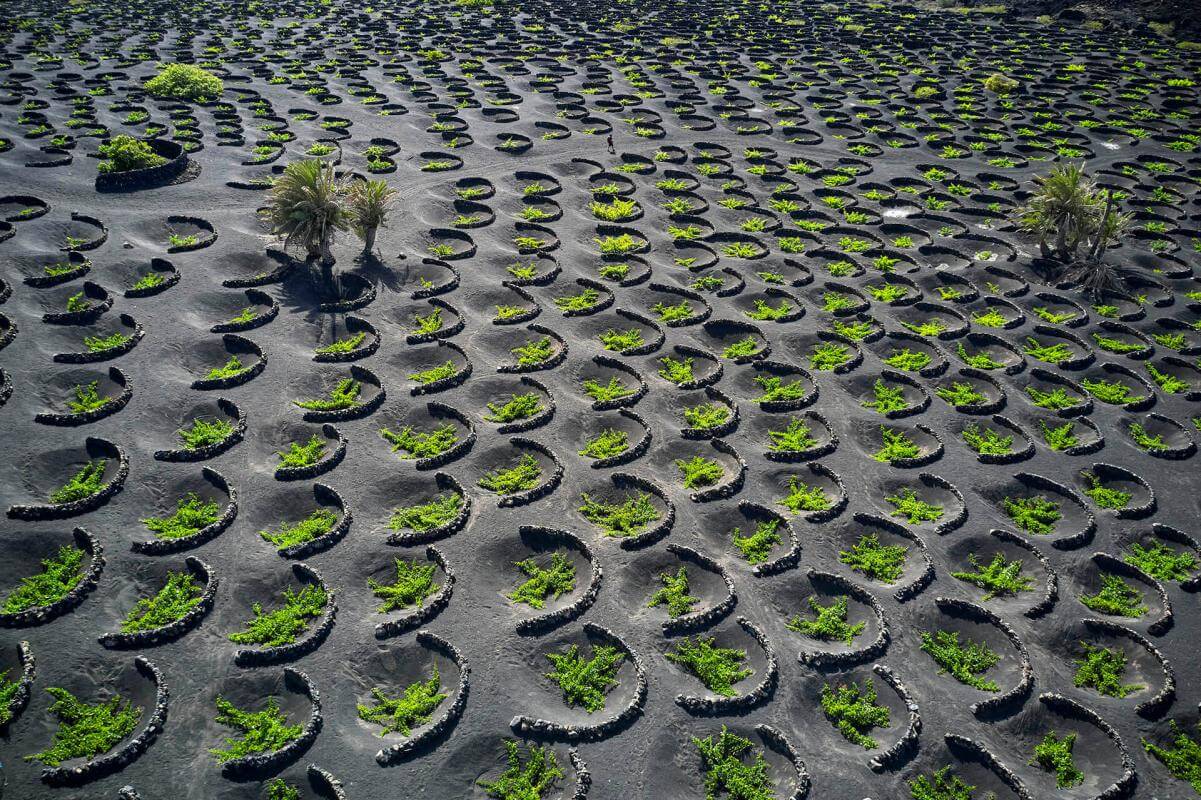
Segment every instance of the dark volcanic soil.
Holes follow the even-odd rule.
[[[31,701],[0,737],[4,799],[113,798],[127,785],[147,800],[261,797],[275,775],[318,798],[309,763],[340,779],[349,798],[484,798],[477,780],[498,777],[516,716],[598,728],[577,745],[544,733],[565,775],[542,798],[704,798],[704,771],[694,742],[728,727],[765,756],[775,798],[909,798],[908,782],[948,765],[984,797],[1193,797],[1139,741],[1170,742],[1172,720],[1196,738],[1200,473],[1195,441],[1201,421],[1201,173],[1200,56],[1150,36],[995,16],[852,4],[450,2],[8,4],[0,33],[0,396],[0,598],[81,527],[103,548],[103,570],[77,606],[0,630],[0,670],[17,680],[21,641],[37,659]],[[272,177],[308,152],[333,161],[341,174],[385,178],[400,197],[372,255],[347,233],[335,245],[341,305],[324,306],[316,271],[286,255],[256,216]],[[1135,218],[1108,260],[1140,269],[1128,292],[1093,300],[1036,268],[1037,246],[1010,221],[1036,176],[1060,161],[1081,161]],[[52,788],[23,757],[47,747],[55,729],[46,687],[65,686],[90,703],[119,691],[150,714],[154,688],[132,665],[140,653],[159,669],[171,692],[167,722],[148,750],[118,771],[74,788]],[[322,727],[309,748],[258,776],[228,779],[210,753],[229,731],[215,723],[217,695],[254,708],[272,694],[297,724],[311,711],[286,667],[304,672],[320,694]],[[219,581],[210,611],[175,640],[112,650],[97,642],[192,555]],[[253,666],[229,638],[260,604],[319,579],[336,602],[269,665]],[[166,186],[100,193],[94,187],[98,143],[120,132],[182,145],[189,162]],[[412,733],[422,744],[381,767],[375,753],[406,741],[357,718],[375,686],[395,696],[437,666],[446,700]],[[604,711],[566,707],[544,655],[616,641],[626,654]],[[744,650],[751,673],[723,700],[666,657],[685,633]],[[845,739],[822,713],[823,685],[872,684],[890,715],[870,751]],[[989,693],[954,680],[922,650],[922,633],[950,630],[999,654]],[[88,458],[108,457],[105,482],[121,481],[117,447],[129,468],[119,491],[95,508],[50,508],[60,519],[24,520]],[[222,96],[197,104],[152,98],[141,87],[159,62],[200,62],[225,80]],[[381,613],[367,580],[390,581],[396,557],[434,564],[439,593],[418,608]],[[189,491],[217,504],[225,518],[193,539],[162,545],[140,520],[169,514]],[[537,610],[511,600],[525,558],[547,568],[558,551],[575,567],[574,589]],[[1085,642],[1124,654],[1134,694],[1118,699],[1073,684]],[[393,511],[457,488],[467,495],[463,517],[424,535],[388,529]],[[657,518],[625,537],[607,535],[581,513],[582,495],[610,503],[645,492]],[[1031,758],[1047,733],[1077,733],[1074,757],[1084,783],[1061,792]],[[447,461],[403,459],[379,433],[452,426],[458,445]],[[1021,566],[1029,591],[997,599],[955,576],[998,555]],[[260,535],[323,508],[337,521],[327,538],[283,555]],[[198,417],[245,427],[207,460],[187,461],[176,432]],[[872,579],[842,561],[866,534],[907,554],[892,582]],[[786,623],[846,596],[852,644],[805,637]],[[1184,575],[1157,581],[1124,560],[1155,541],[1193,558]],[[1143,598],[1140,617],[1107,616],[1082,604],[1116,574]],[[539,465],[538,484],[514,505],[478,482],[529,457]],[[683,566],[697,602],[677,624],[649,598]],[[362,387],[349,415],[306,413],[292,402],[320,397],[349,377]],[[277,474],[277,453],[316,435],[327,449],[314,473]],[[531,428],[491,422],[488,407],[532,391],[543,409]],[[1021,531],[1006,506],[1037,499],[1058,504],[1052,531]],[[73,387],[92,383],[111,403],[95,420],[64,418]],[[121,332],[134,346],[108,360],[75,364],[87,338]],[[686,489],[676,465],[698,456],[721,465],[721,477]],[[601,462],[579,453],[608,430],[626,434],[629,449]],[[830,507],[792,513],[781,501],[792,488],[820,487]],[[314,361],[314,349],[363,332],[354,361]],[[716,437],[683,415],[705,402],[727,410]],[[421,394],[411,374],[449,363],[455,376]],[[902,433],[914,448],[892,464],[879,458],[884,436]],[[550,358],[526,370],[513,350],[547,338]],[[908,489],[938,512],[930,519],[895,514]],[[225,384],[203,380],[234,355],[250,370]],[[997,70],[1020,81],[1008,97],[982,88]],[[414,318],[440,311],[436,335],[413,338]],[[151,297],[126,291],[151,271],[165,280]],[[1087,493],[1099,487],[1128,497],[1115,512]],[[991,430],[999,453],[980,456],[968,443]],[[1125,406],[1092,396],[1120,383],[1130,390]],[[605,350],[605,334],[637,330],[640,340]],[[1051,411],[1032,402],[1057,390],[1068,407]],[[57,318],[81,291],[91,312]],[[780,540],[750,560],[757,531]],[[622,201],[635,202],[623,220],[598,218]],[[759,400],[796,380],[802,396]],[[624,390],[594,402],[585,384]],[[669,382],[668,357],[693,373]],[[1049,446],[1051,430],[1077,439]]]

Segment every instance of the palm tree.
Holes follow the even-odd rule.
[[[396,196],[396,191],[390,188],[384,180],[359,180],[352,182],[347,192],[347,210],[350,227],[364,243],[364,252],[370,252],[374,247],[377,230],[381,227],[386,227],[386,219],[392,203]]]
[[[335,233],[346,230],[349,224],[348,214],[340,202],[346,188],[337,179],[332,165],[318,160],[306,160],[289,164],[273,184],[266,212],[274,234],[283,238],[286,246],[298,245],[304,248],[308,260],[319,259],[324,271],[328,271],[334,261],[331,248]]]

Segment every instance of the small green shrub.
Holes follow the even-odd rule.
[[[890,715],[887,707],[876,703],[878,696],[874,686],[869,679],[862,687],[856,684],[843,684],[835,686],[824,684],[821,691],[820,701],[824,714],[847,740],[866,749],[874,749],[878,743],[867,734],[874,728],[890,726]]]
[[[234,377],[248,371],[251,367],[244,366],[237,356],[231,356],[226,363],[222,367],[211,369],[205,376],[205,380],[220,380]]]
[[[479,486],[503,496],[514,494],[534,488],[537,484],[542,475],[542,469],[537,459],[529,453],[524,453],[512,467],[506,468],[498,468],[482,476],[478,482]]]
[[[374,704],[370,706],[360,704],[356,706],[358,717],[363,721],[380,725],[380,737],[396,732],[406,737],[411,736],[412,728],[427,723],[435,710],[450,695],[440,692],[441,682],[438,669],[434,667],[429,680],[419,680],[408,685],[399,697],[391,698],[378,687],[373,687],[371,691]]]
[[[1031,534],[1046,535],[1054,533],[1056,523],[1063,518],[1059,510],[1059,503],[1050,500],[1043,495],[1019,498],[1005,497],[1001,503],[1005,512],[1018,528]]]
[[[842,344],[830,342],[814,345],[808,357],[810,367],[819,371],[832,371],[850,361],[851,355],[848,347]]]
[[[164,540],[172,540],[184,538],[195,534],[200,530],[218,521],[220,514],[219,505],[214,501],[206,500],[194,493],[189,493],[177,501],[175,512],[169,516],[144,518],[140,520],[157,538]]]
[[[458,367],[452,359],[428,369],[416,371],[407,375],[408,379],[414,381],[420,385],[424,386],[453,377],[458,371]]]
[[[1083,688],[1091,688],[1106,696],[1118,698],[1122,698],[1147,687],[1140,685],[1126,685],[1121,682],[1127,667],[1127,657],[1122,651],[1095,646],[1082,642],[1083,656],[1074,662],[1077,668],[1074,677],[1074,685]]]
[[[1161,747],[1150,742],[1144,738],[1142,742],[1144,749],[1153,757],[1160,761],[1174,778],[1188,782],[1197,793],[1201,794],[1201,745],[1182,731],[1173,719],[1170,723],[1171,734],[1175,737],[1171,747]]]
[[[210,421],[199,418],[194,418],[191,423],[190,427],[180,429],[177,433],[186,449],[195,450],[223,442],[234,432],[233,426],[225,420],[221,419]]]
[[[745,537],[741,536],[741,529],[737,527],[732,530],[732,542],[735,547],[750,564],[757,564],[765,562],[776,544],[781,543],[781,538],[777,530],[780,522],[774,518],[758,524],[754,533]]]
[[[960,682],[983,691],[996,692],[999,686],[994,682],[978,677],[997,664],[1000,656],[983,643],[969,641],[964,644],[960,643],[958,633],[951,631],[937,631],[933,633],[923,633],[921,649],[930,655],[940,667],[940,674],[949,673]]]
[[[554,682],[562,689],[564,702],[569,706],[581,706],[590,714],[605,708],[605,693],[616,684],[616,675],[624,658],[620,650],[612,646],[594,646],[590,660],[580,656],[578,645],[572,645],[562,654],[550,653],[546,655],[554,670],[545,676]]]
[[[107,463],[106,459],[96,459],[88,462],[78,469],[65,485],[54,491],[49,496],[50,503],[61,504],[73,502],[93,496],[104,488],[103,477]]]
[[[1019,560],[1007,561],[1001,553],[995,553],[989,564],[981,564],[974,552],[967,557],[975,572],[961,571],[952,573],[952,577],[972,584],[986,591],[985,601],[998,596],[1013,596],[1031,589],[1033,579],[1022,575],[1023,563]]]
[[[328,393],[326,398],[301,401],[293,401],[293,404],[302,409],[321,412],[345,410],[359,406],[358,398],[362,389],[362,384],[357,380],[348,378],[342,380],[332,389]]]
[[[1149,433],[1140,423],[1133,423],[1129,425],[1128,431],[1131,437],[1139,447],[1148,452],[1164,450],[1168,447],[1161,435]],[[1197,426],[1201,429],[1201,424]]]
[[[321,616],[328,601],[327,593],[318,585],[305,585],[299,593],[287,588],[283,595],[283,604],[270,612],[264,612],[261,603],[254,603],[252,607],[254,618],[244,623],[245,630],[228,635],[229,640],[238,644],[253,644],[266,648],[277,647],[294,643],[307,628],[312,620]]]
[[[862,535],[852,549],[840,551],[839,561],[871,579],[891,584],[902,576],[909,548],[899,545],[883,545],[880,541],[877,533]]]
[[[1100,508],[1113,510],[1124,509],[1134,496],[1130,493],[1103,486],[1099,478],[1092,472],[1085,471],[1080,473],[1089,485],[1084,491]]]
[[[540,339],[530,341],[525,344],[511,349],[511,353],[517,356],[517,365],[522,366],[533,366],[548,361],[554,354],[554,347],[550,338],[545,336]]]
[[[968,446],[978,453],[988,455],[1004,455],[1012,452],[1013,436],[1003,436],[992,429],[973,424],[965,428],[961,433],[961,437]]]
[[[117,694],[105,701],[92,705],[83,702],[66,689],[59,687],[50,687],[45,690],[56,699],[48,711],[59,720],[59,726],[53,737],[51,747],[23,758],[27,761],[36,760],[49,767],[55,767],[65,761],[78,758],[90,758],[108,752],[119,742],[132,733],[142,715],[142,709],[132,707],[131,702]]]
[[[523,765],[518,743],[506,740],[507,768],[495,781],[477,781],[489,797],[498,800],[543,800],[543,793],[549,790],[559,778],[564,777],[551,748],[532,744],[527,751],[528,759]]]
[[[753,674],[753,670],[739,666],[747,657],[746,651],[740,649],[716,647],[714,637],[704,638],[699,636],[694,639],[690,637],[683,638],[674,649],[664,655],[670,661],[681,666],[697,677],[706,688],[720,696],[731,697],[736,695],[733,685]]]
[[[657,373],[666,380],[677,385],[690,382],[695,380],[693,372],[693,359],[689,357],[682,360],[674,359],[670,357],[659,358],[660,368]]]
[[[901,430],[880,426],[883,445],[873,456],[875,460],[885,463],[895,463],[896,461],[917,458],[921,453],[921,448],[914,442]]]
[[[483,417],[487,421],[500,424],[505,424],[530,418],[544,410],[539,394],[534,391],[519,395],[513,393],[505,403],[487,403],[488,413]]]
[[[715,485],[724,475],[724,469],[718,461],[695,456],[688,460],[677,459],[674,462],[681,474],[684,488],[692,489]]]
[[[970,354],[962,342],[957,345],[957,354],[965,363],[974,368],[984,370],[993,370],[1002,368],[1005,364],[996,360],[986,353],[982,352],[974,354]]]
[[[156,629],[177,621],[182,618],[201,601],[202,590],[191,574],[184,572],[168,572],[166,584],[154,596],[140,599],[134,608],[130,610],[121,624],[121,633],[132,633]]]
[[[295,442],[290,443],[288,450],[276,452],[277,456],[280,460],[279,468],[299,468],[308,467],[318,463],[325,454],[327,446],[326,441],[314,433],[307,442],[302,445]]]
[[[928,776],[920,775],[915,779],[908,781],[911,800],[972,800],[974,791],[976,787],[968,784],[952,773],[952,765],[947,765]],[[989,795],[994,800],[995,795]]]
[[[260,537],[282,550],[307,543],[331,531],[338,520],[338,514],[331,510],[318,508],[297,523],[283,523],[277,531],[266,530],[259,531]]]
[[[633,394],[633,390],[629,389],[618,377],[611,377],[607,384],[602,384],[592,379],[583,380],[582,387],[586,395],[590,397],[594,402],[610,402]]]
[[[548,597],[556,600],[561,596],[575,590],[576,566],[563,550],[552,554],[551,566],[545,569],[538,566],[535,560],[530,558],[514,564],[527,578],[517,589],[510,593],[509,598],[515,602],[524,603],[536,609],[542,609]]]
[[[191,101],[214,99],[223,92],[223,82],[219,77],[197,66],[189,64],[175,63],[164,65],[158,74],[144,83],[143,88],[152,96]]]
[[[377,610],[380,614],[413,606],[422,607],[425,599],[439,590],[440,586],[433,581],[437,565],[397,558],[394,560],[395,572],[393,583],[384,584],[373,579],[368,579],[368,586],[374,596],[382,600],[382,604]]]
[[[885,500],[896,509],[889,515],[906,518],[909,524],[920,524],[924,522],[939,520],[945,512],[942,507],[924,502],[912,489],[905,487],[896,495],[886,497]]]
[[[706,798],[715,798],[723,794],[734,800],[775,800],[774,782],[769,772],[769,766],[762,752],[754,752],[750,762],[745,761],[744,757],[752,754],[752,744],[750,740],[729,732],[724,725],[716,740],[711,736],[701,739],[693,737],[692,742],[699,749],[706,771],[705,780]]]
[[[275,697],[269,698],[264,709],[256,712],[243,711],[219,695],[216,700],[218,712],[215,722],[241,733],[239,738],[225,737],[224,747],[210,750],[220,764],[260,753],[276,752],[298,738],[303,730],[302,724],[289,725],[287,716],[281,711]]]
[[[815,596],[808,597],[808,604],[815,618],[811,620],[802,619],[799,614],[794,616],[785,624],[788,629],[824,641],[840,641],[850,647],[855,637],[861,634],[866,627],[866,623],[849,624],[847,620],[848,612],[848,596],[838,596],[829,606],[822,606]]]
[[[956,381],[949,386],[939,387],[934,391],[940,398],[957,408],[983,404],[987,401],[987,397],[970,383]]]
[[[757,339],[752,335],[748,335],[741,339],[725,347],[722,354],[724,358],[731,359],[748,357],[758,352],[761,348]]]
[[[582,495],[582,504],[579,511],[583,517],[600,528],[608,536],[626,537],[636,534],[660,518],[660,514],[653,504],[649,493],[640,492],[635,496],[625,498],[621,503],[608,503],[592,499],[586,493]]]
[[[1027,339],[1027,344],[1023,349],[1028,356],[1042,362],[1055,365],[1061,364],[1072,359],[1075,354],[1069,345],[1064,342],[1058,342],[1052,345],[1043,345],[1032,337]]]
[[[768,375],[759,375],[754,377],[754,383],[763,390],[763,394],[753,400],[757,403],[776,402],[783,402],[803,399],[807,393],[804,383],[799,379],[795,379],[785,384],[783,377]]]
[[[832,502],[826,495],[824,489],[820,486],[810,486],[801,482],[797,476],[789,476],[788,495],[775,502],[787,508],[793,513],[823,511],[828,509],[832,506]]]
[[[427,502],[395,508],[387,526],[393,530],[411,530],[417,532],[422,532],[434,529],[446,524],[458,516],[463,505],[463,496],[455,492],[445,492],[437,495]]]
[[[689,588],[689,580],[686,567],[681,565],[674,576],[669,573],[660,573],[658,577],[663,586],[654,593],[648,603],[648,607],[667,606],[668,615],[673,619],[691,612],[692,607],[700,600],[688,594]]]
[[[613,429],[606,429],[595,437],[587,441],[584,448],[577,453],[582,456],[597,460],[609,458],[619,455],[629,449],[628,435],[626,432]]]
[[[1110,573],[1101,573],[1101,588],[1096,594],[1081,594],[1080,601],[1088,608],[1102,614],[1132,618],[1140,617],[1148,611],[1148,607],[1143,603],[1143,594],[1120,577]]]
[[[1032,766],[1038,766],[1047,771],[1055,773],[1057,786],[1062,789],[1076,786],[1083,782],[1085,775],[1076,767],[1073,756],[1073,749],[1077,736],[1074,732],[1059,738],[1054,732],[1048,732],[1040,744],[1035,747],[1033,759],[1028,763]]]
[[[41,572],[22,578],[18,586],[6,596],[3,605],[3,613],[12,614],[49,605],[62,599],[79,583],[83,576],[82,568],[87,554],[75,546],[64,545],[54,554],[40,561]]]
[[[406,426],[398,433],[386,428],[380,429],[380,435],[392,445],[391,449],[392,453],[400,453],[402,458],[411,459],[423,459],[440,455],[453,447],[459,440],[455,425],[448,423],[442,423],[429,432],[416,432],[412,426]]]
[[[811,434],[811,427],[802,418],[792,418],[784,431],[768,430],[770,440],[768,449],[773,452],[788,452],[792,453],[803,452],[813,448],[819,443]]]
[[[719,427],[729,420],[732,412],[728,407],[719,403],[703,403],[692,407],[688,407],[683,410],[685,422],[690,428],[697,430],[708,430]]]
[[[1158,581],[1186,581],[1197,567],[1197,559],[1193,553],[1177,551],[1158,540],[1152,540],[1146,547],[1136,542],[1131,545],[1124,557],[1125,562],[1139,568]]]
[[[98,149],[102,160],[98,162],[98,169],[101,174],[118,173],[151,168],[167,163],[167,159],[155,153],[147,142],[124,134],[120,134],[101,144]]]
[[[1073,434],[1075,423],[1069,421],[1060,426],[1052,427],[1048,426],[1045,421],[1040,420],[1039,424],[1044,440],[1053,451],[1060,452],[1075,447],[1079,444],[1079,438]]]
[[[1048,393],[1031,386],[1026,386],[1025,390],[1035,406],[1054,411],[1069,409],[1081,405],[1081,401],[1072,397],[1064,387],[1057,387]]]
[[[598,334],[604,350],[623,353],[646,344],[640,328],[632,328],[627,330],[621,331],[610,329]]]
[[[873,399],[869,401],[864,401],[860,404],[866,408],[870,408],[882,414],[886,414],[906,410],[910,405],[904,394],[904,388],[899,386],[890,386],[881,379],[877,379],[872,386]]]
[[[73,388],[74,400],[66,402],[68,407],[72,413],[78,414],[96,411],[114,401],[114,398],[102,397],[97,391],[98,381],[93,381],[85,385],[78,385]]]
[[[1094,397],[1102,402],[1113,405],[1125,405],[1143,400],[1143,396],[1133,395],[1133,389],[1119,381],[1106,381],[1102,379],[1092,379],[1086,378],[1081,381],[1081,386]]]
[[[915,372],[924,368],[930,364],[932,360],[931,356],[924,352],[904,348],[900,350],[894,349],[884,361],[888,365],[900,370]]]
[[[553,300],[555,306],[565,312],[578,312],[587,310],[598,304],[601,297],[600,292],[592,288],[585,288],[580,294],[563,296]]]

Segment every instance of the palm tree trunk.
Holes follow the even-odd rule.
[[[377,232],[377,228],[373,226],[365,229],[363,238],[364,242],[364,251],[370,253],[374,248]]]

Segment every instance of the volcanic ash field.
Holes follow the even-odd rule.
[[[0,26],[0,618],[0,794],[8,798],[569,800],[1187,798],[1201,794],[1196,592],[1201,585],[1201,113],[1201,46],[1094,22],[862,3],[617,2],[34,2],[9,4]],[[303,171],[347,205],[381,179],[396,195],[370,252],[351,229],[336,232],[329,265],[279,236],[272,210]],[[1050,175],[1077,180],[1104,246],[1076,273],[1022,221]],[[307,195],[293,223],[319,206]]]

